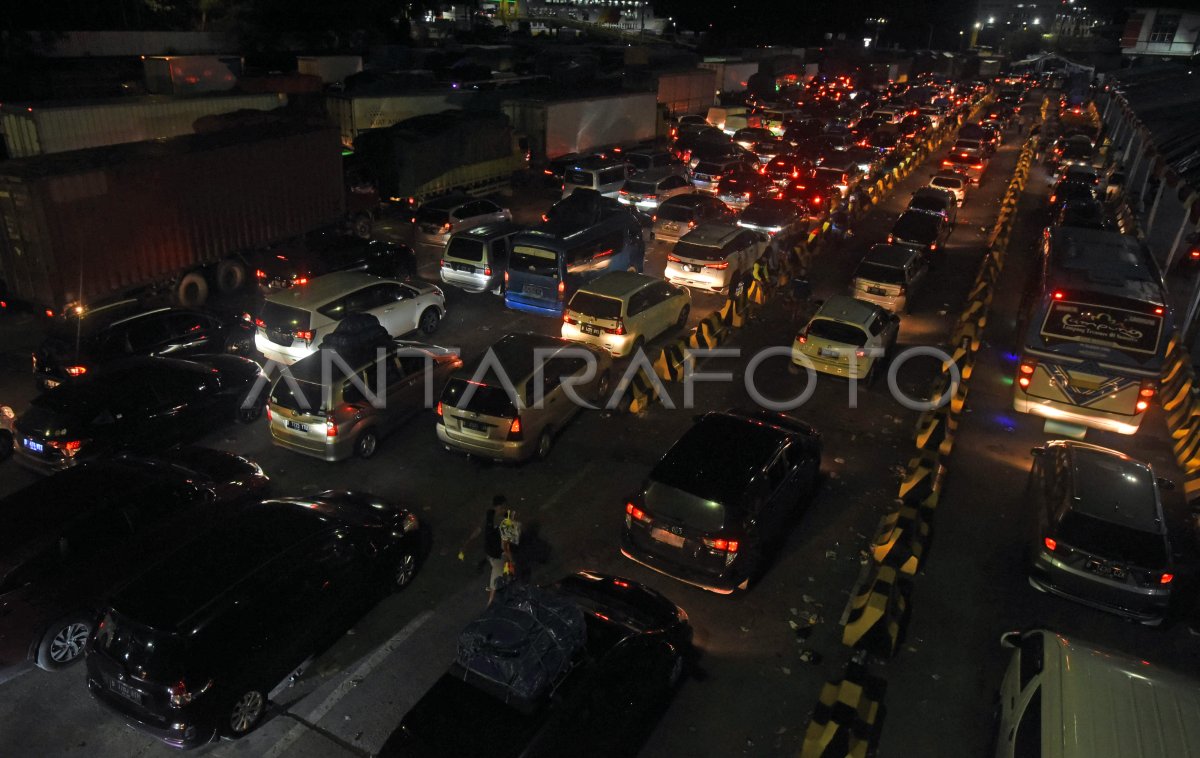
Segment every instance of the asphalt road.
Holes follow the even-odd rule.
[[[852,408],[848,383],[823,376],[806,404],[793,412],[823,431],[825,446],[823,485],[813,503],[797,514],[782,552],[759,584],[740,596],[718,597],[662,577],[623,558],[616,547],[625,496],[634,491],[649,468],[690,424],[694,413],[748,403],[743,359],[711,359],[702,369],[731,372],[734,381],[697,383],[695,408],[684,408],[679,386],[672,388],[674,409],[659,405],[636,417],[584,412],[560,435],[548,461],[516,467],[489,464],[444,451],[436,444],[433,413],[425,413],[384,441],[374,460],[325,464],[274,448],[264,423],[229,427],[201,442],[258,460],[283,495],[336,487],[379,492],[408,504],[431,530],[432,552],[411,588],[377,605],[346,635],[273,694],[271,714],[259,730],[239,742],[207,746],[198,752],[216,755],[369,756],[453,658],[456,632],[486,603],[478,542],[461,562],[455,557],[494,493],[505,493],[519,510],[535,555],[533,579],[547,581],[583,567],[625,575],[658,588],[690,613],[702,658],[644,745],[643,756],[795,755],[821,682],[839,672],[822,661],[840,646],[839,617],[858,573],[868,537],[893,497],[899,469],[907,459],[915,415],[889,396],[884,383],[860,390]],[[0,728],[6,755],[166,756],[168,750],[125,726],[86,695],[82,666],[54,675],[34,670],[0,685]],[[940,262],[901,324],[901,347],[944,343],[981,257],[985,234],[1017,155],[1007,144],[996,156],[982,185],[968,198]],[[991,575],[977,570],[979,555],[947,535],[956,518],[1007,502],[1001,485],[980,496],[968,472],[1018,482],[1016,460],[1028,444],[1012,432],[977,427],[987,394],[987,373],[972,386],[972,438],[960,438],[956,456],[969,462],[953,474],[954,499],[970,501],[958,512],[949,503],[940,514],[936,559],[927,572],[945,572],[945,582],[990,582]],[[896,670],[917,689],[952,658],[963,674],[963,698],[945,684],[938,693],[956,708],[969,709],[979,686],[999,681],[992,648],[957,633],[955,614],[931,618],[933,610],[962,598],[973,616],[1038,598],[940,589],[940,602],[924,599],[935,591],[924,576],[912,637],[924,639],[925,654],[902,657]],[[557,332],[558,322],[504,310],[499,298],[448,290],[449,314],[432,341],[461,348],[468,357],[510,330]],[[846,290],[851,272],[868,245],[883,241],[911,191],[929,180],[933,160],[857,221],[854,238],[820,256],[811,273],[817,298]],[[32,394],[25,360],[36,332],[23,322],[1,322],[0,400],[20,407]],[[729,345],[746,351],[790,345],[798,325],[780,303],[773,303]],[[774,398],[796,397],[804,382],[782,357],[765,360],[755,377],[760,390]],[[893,704],[883,746],[895,755],[949,755],[940,749],[907,750],[902,703]],[[900,373],[900,384],[914,394],[926,388],[934,364],[916,359]],[[31,481],[31,476],[10,463],[0,468],[0,495]],[[436,277],[435,251],[420,251],[422,276]],[[720,305],[720,299],[697,296],[693,320]],[[661,272],[666,250],[654,247],[647,270]],[[788,622],[813,628],[803,640]],[[817,664],[802,661],[803,651],[815,651]],[[976,541],[989,538],[989,529],[978,529]],[[1008,452],[993,456],[988,451],[998,444]]]

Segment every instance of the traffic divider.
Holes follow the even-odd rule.
[[[865,758],[874,747],[878,739],[882,702],[885,686],[881,679],[869,675],[863,666],[850,662],[840,681],[826,682],[822,687],[817,704],[805,732],[799,758]]]
[[[857,593],[851,598],[849,614],[843,628],[842,642],[845,646],[866,651],[884,658],[889,658],[896,652],[901,638],[901,631],[907,610],[906,588],[902,587],[897,568],[886,565],[878,565],[869,570]]]
[[[666,381],[682,381],[686,372],[694,369],[694,358],[688,349],[686,336],[664,347],[653,363],[654,369],[657,376]]]
[[[872,547],[872,558],[877,565],[893,566],[908,578],[916,575],[930,539],[930,509],[900,504],[897,509],[885,515],[877,528]]]

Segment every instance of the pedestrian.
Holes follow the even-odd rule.
[[[486,511],[483,526],[475,530],[464,543],[458,554],[459,560],[465,560],[465,549],[474,539],[482,534],[484,545],[484,553],[489,569],[489,578],[485,589],[488,593],[488,606],[493,602],[496,591],[503,586],[515,576],[516,568],[510,538],[515,534],[518,541],[520,532],[519,522],[515,522],[515,511],[504,510],[507,500],[504,495],[498,494],[493,497],[492,504]],[[503,511],[502,521],[498,521],[496,515]],[[507,523],[506,531],[501,529]]]

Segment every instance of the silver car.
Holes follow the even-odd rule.
[[[634,207],[644,212],[651,213],[665,200],[679,195],[694,194],[698,191],[685,176],[685,169],[681,166],[675,167],[655,168],[641,172],[625,181],[624,186],[620,189],[617,199],[621,204]]]
[[[417,209],[414,219],[414,228],[413,239],[415,243],[443,247],[454,232],[491,223],[511,220],[511,212],[488,200],[462,196],[449,196],[428,201]]]

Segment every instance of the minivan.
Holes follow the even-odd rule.
[[[915,290],[923,283],[928,271],[928,262],[917,250],[883,244],[877,244],[872,247],[855,270],[849,294],[857,299],[877,304],[894,313],[907,313]]]
[[[674,286],[658,278],[632,272],[614,271],[600,277],[576,291],[565,309],[561,331],[562,339],[591,344],[606,350],[615,357],[622,357],[644,346],[649,341],[672,328],[685,328],[690,311],[691,296],[688,289]]]
[[[732,223],[736,217],[732,210],[718,199],[708,194],[694,194],[673,197],[660,205],[653,217],[653,235],[655,240],[671,244],[678,241],[684,234],[704,223]]]
[[[1089,643],[1048,630],[1005,633],[1001,644],[1014,650],[999,690],[996,758],[1171,758],[1200,755],[1200,682],[1133,656],[1095,647]]]
[[[511,248],[511,238],[526,227],[510,222],[505,222],[477,227],[454,233],[450,238],[443,252],[440,264],[440,278],[445,283],[473,293],[488,292],[497,295],[503,294],[505,273]]]
[[[445,448],[495,460],[514,461],[548,457],[556,435],[582,408],[576,398],[597,407],[607,405],[612,381],[612,358],[597,347],[534,334],[507,334],[473,362],[455,372],[447,382],[437,406],[436,436]]]
[[[630,166],[622,161],[603,159],[592,159],[567,168],[564,174],[564,183],[562,193],[563,199],[579,188],[591,189],[606,197],[615,198],[631,174]]]

